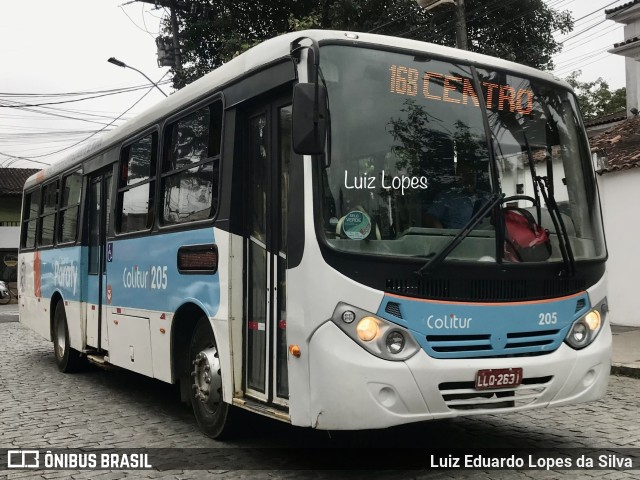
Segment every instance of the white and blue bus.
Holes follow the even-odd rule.
[[[19,263],[20,322],[52,341],[58,368],[68,373],[86,361],[115,366],[179,386],[184,401],[191,403],[200,428],[214,438],[229,433],[241,408],[296,425],[322,429],[368,429],[461,415],[509,412],[597,400],[605,395],[611,364],[611,336],[607,313],[605,261],[607,257],[599,199],[587,138],[574,93],[565,82],[534,69],[482,55],[404,39],[348,32],[308,31],[284,35],[254,47],[76,153],[30,178],[25,185]]]

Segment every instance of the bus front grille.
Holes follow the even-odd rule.
[[[502,335],[483,334],[445,335],[427,335],[427,353],[434,358],[494,358],[531,356],[548,354],[553,352],[558,347],[562,340],[559,329],[537,331],[511,332],[506,334],[506,339],[502,339]]]
[[[526,406],[536,401],[546,390],[553,380],[553,375],[544,377],[533,377],[523,379],[522,384],[516,387],[490,390],[476,390],[474,382],[449,382],[440,384],[439,389],[445,403],[449,409],[458,411],[471,410],[493,410]]]
[[[436,300],[441,300],[479,302],[511,302],[537,300],[566,296],[581,292],[586,289],[586,281],[581,278],[563,278],[540,280],[518,279],[457,279],[429,278],[415,279],[387,278],[385,284],[385,290],[390,293],[406,296]]]

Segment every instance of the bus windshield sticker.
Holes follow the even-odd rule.
[[[355,210],[348,213],[343,220],[342,229],[347,237],[353,240],[361,240],[367,238],[371,230],[371,220],[365,213],[359,210]]]

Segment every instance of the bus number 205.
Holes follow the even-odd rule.
[[[151,280],[150,289],[166,289],[168,281],[167,272],[167,266],[151,266]]]
[[[545,313],[540,313],[538,319],[539,317],[539,325],[552,325],[557,323],[557,312],[549,312]]]

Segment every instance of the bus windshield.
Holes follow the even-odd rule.
[[[554,84],[487,68],[478,68],[476,82],[469,66],[423,55],[405,54],[374,49],[329,45],[321,47],[321,71],[328,90],[331,128],[327,165],[319,170],[322,233],[330,246],[347,252],[397,256],[433,257],[469,224],[471,217],[499,195],[504,196],[500,215],[489,211],[447,257],[452,260],[496,262],[496,232],[504,227],[509,244],[510,232],[504,211],[516,211],[532,231],[544,232],[546,254],[504,254],[504,261],[563,262],[562,243],[567,243],[576,261],[606,257],[597,191],[585,136],[581,126],[574,94]]]

